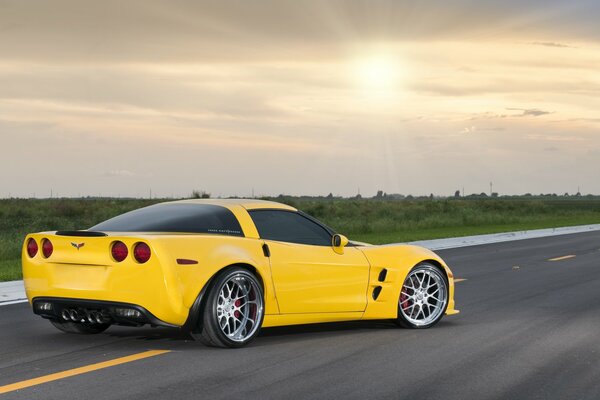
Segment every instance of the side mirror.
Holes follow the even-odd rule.
[[[332,246],[334,251],[339,254],[343,254],[344,252],[344,248],[349,242],[348,238],[343,235],[338,234],[334,234],[332,238]]]

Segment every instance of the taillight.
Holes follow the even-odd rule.
[[[125,260],[128,254],[128,249],[126,245],[122,242],[121,241],[118,241],[114,242],[111,248],[111,253],[114,260],[118,262]]]
[[[30,258],[34,258],[38,251],[38,246],[36,242],[33,238],[30,238],[27,243],[27,252]]]
[[[143,263],[147,262],[150,258],[151,256],[151,252],[150,248],[146,243],[140,242],[134,246],[133,253],[135,260],[139,262],[139,263]]]
[[[53,252],[53,246],[50,240],[48,239],[43,239],[42,242],[42,253],[45,258],[47,258],[51,256]]]

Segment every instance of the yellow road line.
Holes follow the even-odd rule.
[[[25,388],[53,381],[94,371],[142,359],[159,355],[170,352],[170,350],[151,350],[111,360],[93,364],[60,372],[51,374],[44,376],[10,384],[4,386],[0,386],[0,394],[6,393]]]
[[[465,278],[455,278],[454,281],[456,283],[468,280]]]
[[[577,256],[575,255],[567,255],[565,256],[564,256],[553,258],[548,259],[547,261],[559,261],[574,258]]]

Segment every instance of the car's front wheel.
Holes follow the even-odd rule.
[[[204,309],[201,335],[204,343],[210,345],[218,347],[240,347],[245,345],[255,338],[261,327],[264,315],[263,288],[254,274],[244,268],[234,267],[225,270],[216,277],[208,294]]]
[[[396,321],[400,326],[408,328],[429,328],[438,322],[443,316],[447,308],[449,292],[447,279],[440,269],[428,263],[421,263],[412,269],[404,281],[401,291],[398,303],[398,316]]]

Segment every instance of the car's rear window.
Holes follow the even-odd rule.
[[[240,225],[234,214],[227,208],[215,205],[197,204],[182,204],[165,203],[153,205],[123,214],[91,227],[90,231],[133,232],[157,232],[208,233],[238,236],[244,236]]]

